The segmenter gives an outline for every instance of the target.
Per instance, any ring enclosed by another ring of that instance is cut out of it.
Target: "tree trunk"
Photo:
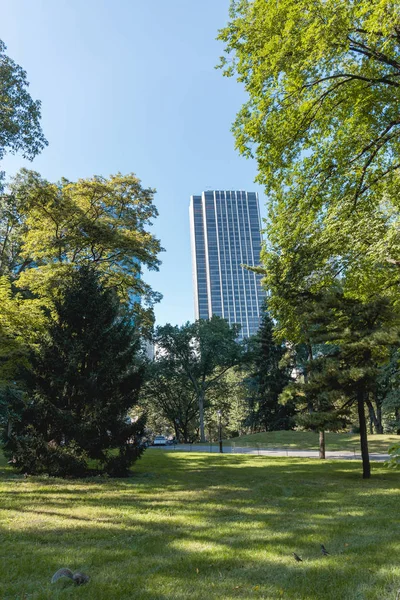
[[[199,420],[200,438],[200,442],[206,442],[205,432],[204,421],[204,397],[205,393],[204,390],[201,390],[198,396],[199,410]]]
[[[400,408],[396,407],[398,408],[395,408],[395,417],[397,425],[396,424],[397,430],[397,435],[400,435]]]
[[[382,407],[380,403],[376,399],[376,406],[377,426],[377,433],[379,434],[383,434],[382,414]]]
[[[365,402],[366,402],[368,408],[370,421],[370,433],[373,434],[372,423],[373,425],[376,433],[379,433],[379,425],[377,417],[372,403],[370,399],[371,398],[366,398]]]
[[[310,363],[313,359],[313,352],[311,343],[308,342],[307,345],[308,356],[307,357],[307,363],[304,374],[304,382],[308,384],[308,369],[309,371],[308,363]],[[307,400],[307,410],[310,415],[313,411],[313,405],[311,400]]]
[[[371,473],[370,468],[370,464],[368,448],[367,432],[364,405],[364,393],[361,387],[357,393],[357,403],[359,420],[360,432],[360,437],[361,451],[363,467],[363,478],[366,479],[370,478]]]
[[[325,431],[321,430],[320,432],[319,430],[319,458],[321,459],[325,459]]]

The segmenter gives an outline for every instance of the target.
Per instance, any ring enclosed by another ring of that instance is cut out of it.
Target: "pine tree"
[[[324,351],[310,359],[307,368],[306,378],[295,385],[297,397],[301,402],[297,404],[303,412],[304,423],[321,431],[325,429],[335,429],[340,426],[340,421],[345,418],[346,409],[354,404],[357,408],[360,430],[360,439],[364,478],[370,478],[370,473],[365,408],[369,395],[375,388],[380,365],[388,360],[392,347],[399,340],[398,314],[389,299],[381,296],[363,301],[345,296],[338,285],[336,288],[321,294],[309,294],[304,299],[302,309],[307,316],[307,336],[313,346],[325,347]]]
[[[130,466],[142,453],[141,439],[145,420],[139,419],[132,424],[128,416],[129,410],[136,404],[143,375],[138,357],[139,343],[134,326],[121,316],[119,301],[113,290],[103,288],[97,273],[89,267],[82,267],[74,271],[55,303],[54,319],[47,336],[43,338],[38,351],[30,357],[31,368],[22,370],[20,377],[25,393],[23,407],[9,425],[4,436],[4,451],[20,471],[34,474],[43,473],[59,476],[80,476],[89,473],[89,461],[95,461],[103,472],[116,476],[126,475]]]
[[[247,380],[250,396],[249,400],[252,405],[251,417],[252,427],[261,428],[266,431],[289,429],[293,426],[294,405],[290,402],[283,404],[279,402],[280,395],[291,379],[290,370],[287,365],[281,363],[287,349],[283,344],[278,342],[274,338],[274,330],[273,321],[265,308],[259,332],[253,340],[254,366],[253,372]]]

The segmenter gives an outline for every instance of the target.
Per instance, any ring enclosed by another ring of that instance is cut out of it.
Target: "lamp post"
[[[222,439],[222,434],[221,415],[221,411],[219,410],[217,411],[218,419],[218,428],[219,446],[219,452],[222,453],[223,453]]]

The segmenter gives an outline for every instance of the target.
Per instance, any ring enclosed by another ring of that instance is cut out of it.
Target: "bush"
[[[386,464],[391,468],[400,468],[400,443],[392,445],[389,449],[389,453],[390,457]]]

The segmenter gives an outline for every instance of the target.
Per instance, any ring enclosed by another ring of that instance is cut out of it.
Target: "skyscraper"
[[[252,266],[259,265],[261,245],[261,223],[258,198],[257,193],[241,191],[204,191],[201,196],[190,196],[190,220],[195,312],[195,318],[207,319],[214,314],[227,319],[230,324],[237,323],[241,325],[241,338],[249,336],[257,332],[260,320],[260,311],[265,294],[260,284],[260,276],[242,267],[243,264]]]

